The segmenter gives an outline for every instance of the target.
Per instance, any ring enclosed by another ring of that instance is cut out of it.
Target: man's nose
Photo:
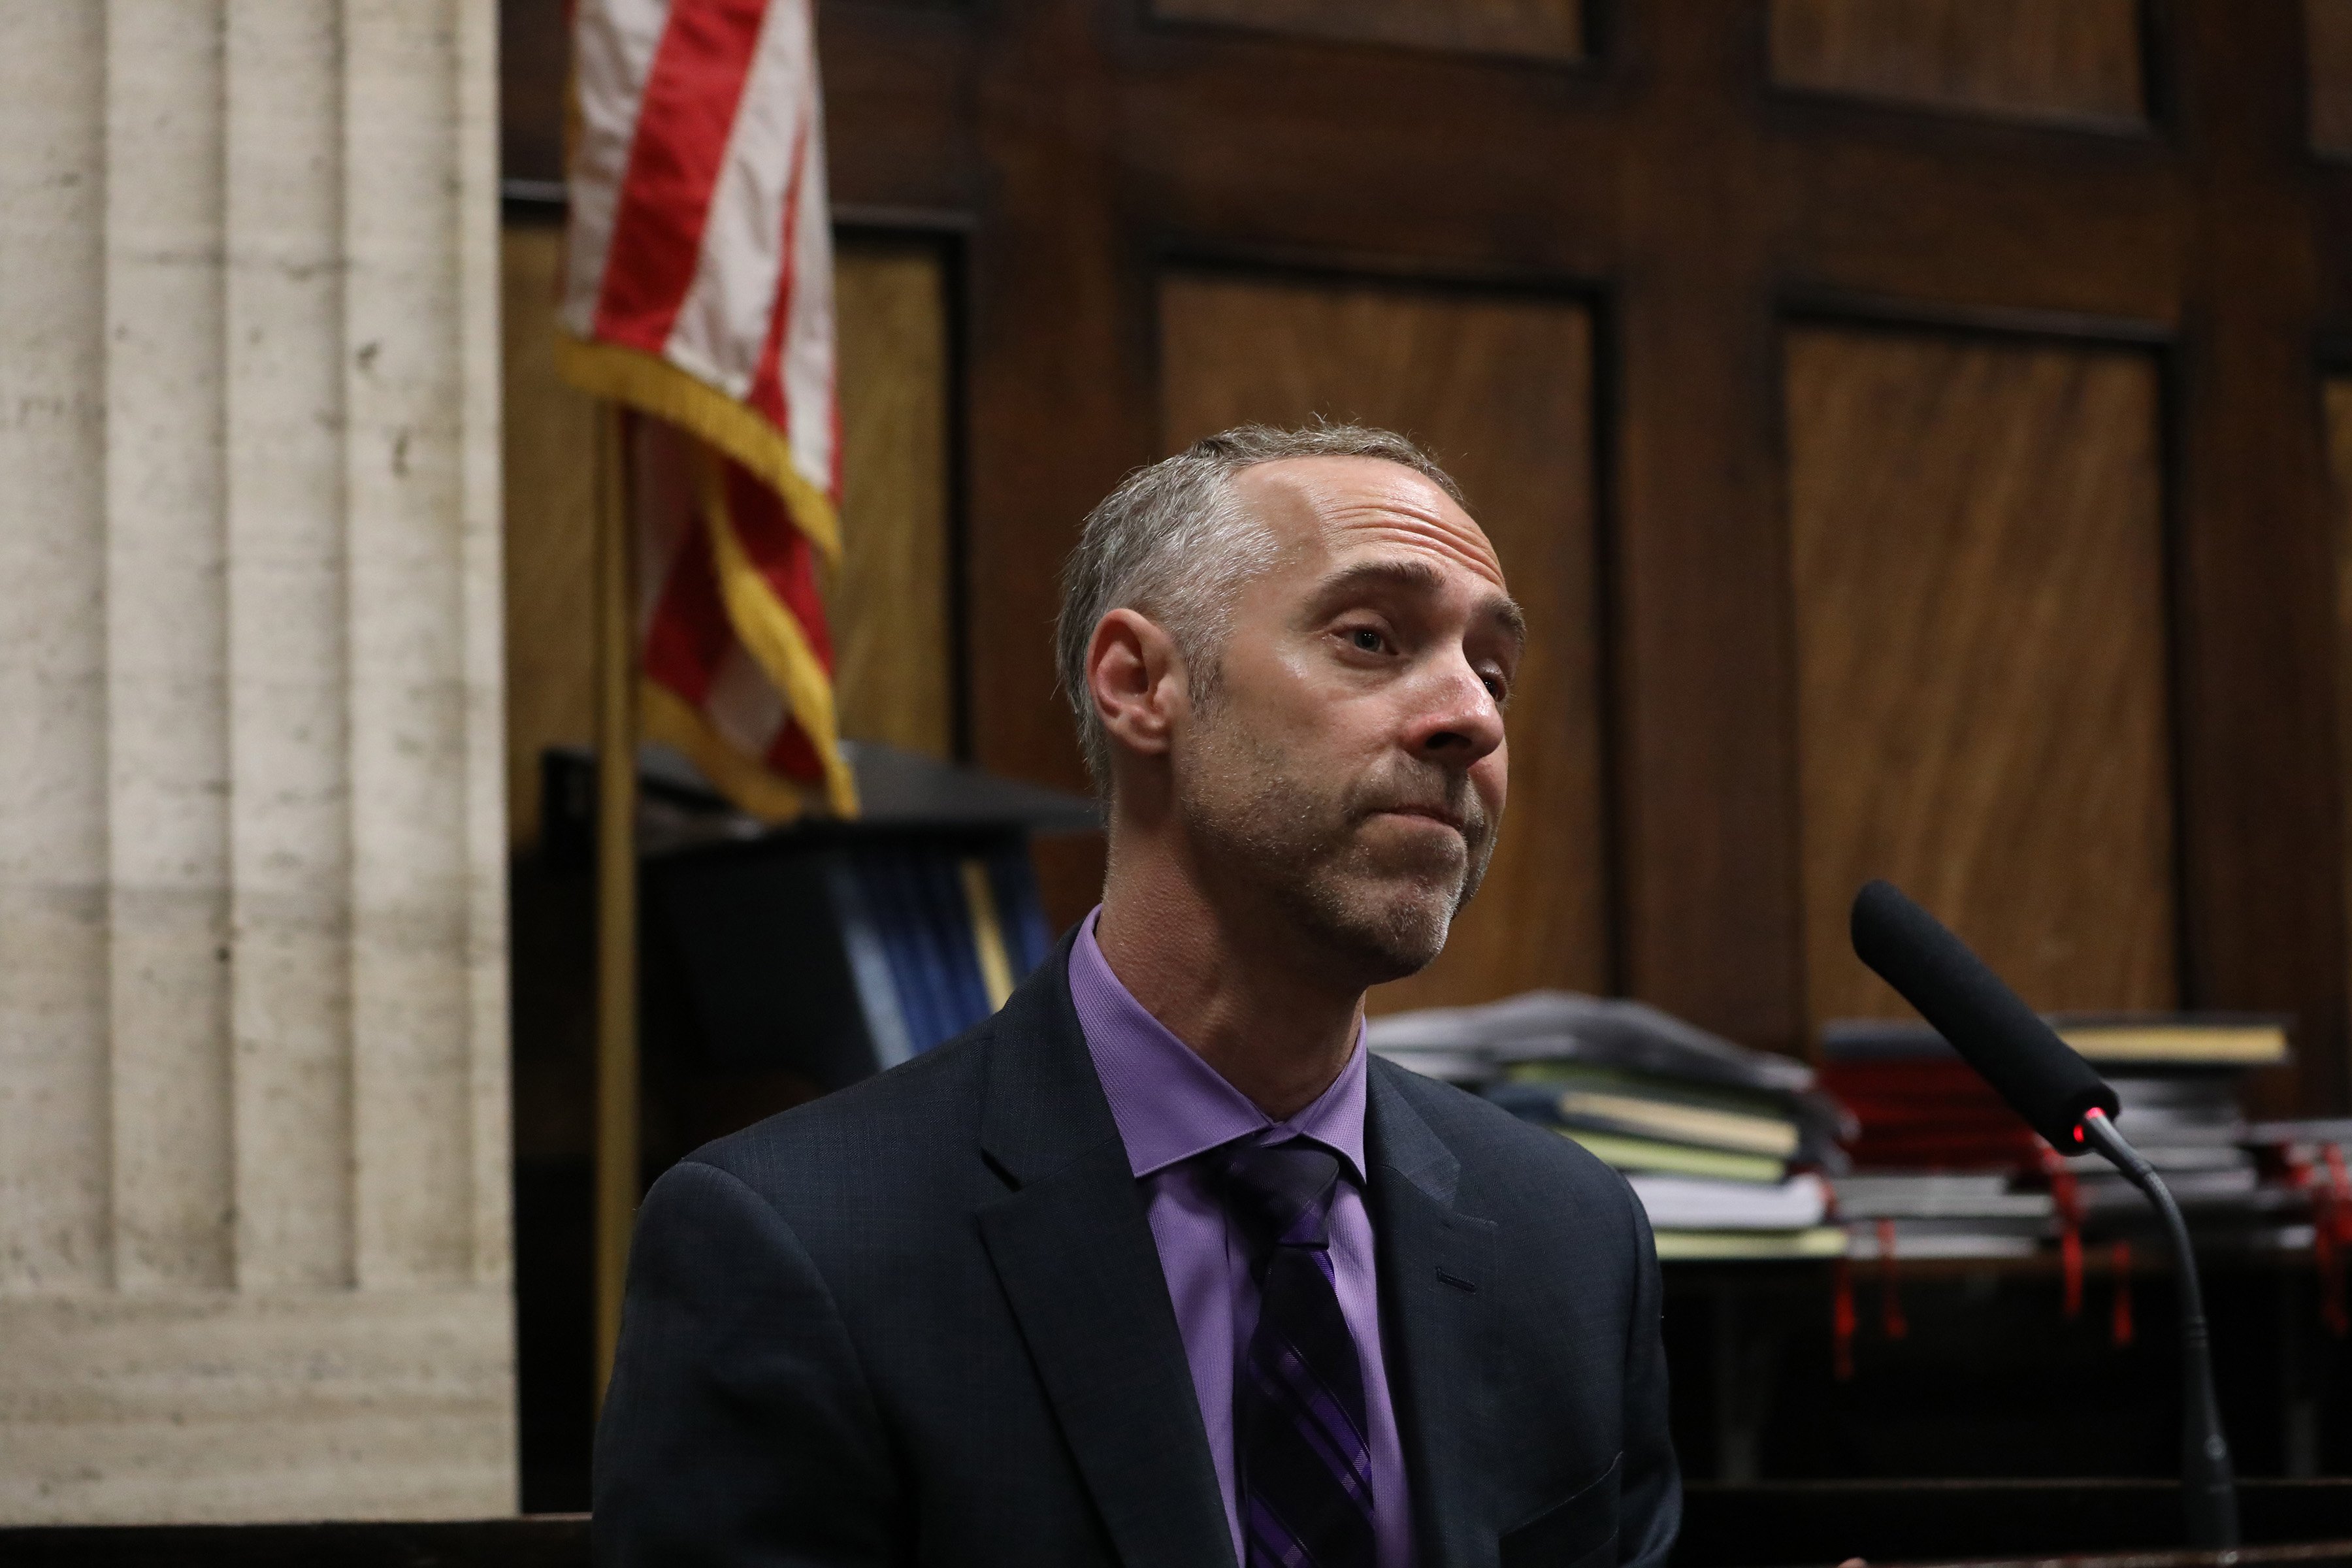
[[[1453,770],[1467,769],[1504,743],[1504,724],[1499,706],[1480,674],[1458,655],[1439,662],[1415,688],[1415,706],[1407,744],[1416,753]]]

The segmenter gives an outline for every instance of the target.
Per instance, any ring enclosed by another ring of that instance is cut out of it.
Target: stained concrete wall
[[[506,1124],[494,34],[490,0],[0,0],[0,1520],[15,1521],[452,1516],[512,1511],[515,1470]]]

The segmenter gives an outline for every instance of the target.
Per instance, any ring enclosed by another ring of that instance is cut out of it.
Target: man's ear
[[[1160,626],[1131,608],[1109,610],[1097,624],[1089,643],[1085,668],[1088,694],[1105,728],[1118,743],[1139,754],[1159,755],[1167,752],[1172,724],[1188,695],[1183,668],[1172,638]]]

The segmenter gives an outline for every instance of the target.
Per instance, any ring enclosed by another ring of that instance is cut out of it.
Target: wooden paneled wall
[[[2352,364],[2341,364],[2325,382],[2323,405],[2325,435],[2332,488],[2336,553],[2334,582],[2339,635],[2333,652],[2337,681],[2338,721],[2335,736],[2341,753],[2352,757]],[[2345,883],[2347,903],[2352,903],[2352,843],[2348,843]],[[2352,818],[2352,779],[2347,779],[2345,802],[2347,818]],[[2347,78],[2352,78],[2352,57],[2347,57]],[[2352,79],[2346,80],[2347,92],[2352,92]]]
[[[1770,0],[1772,77],[1785,86],[1975,111],[2085,121],[2137,121],[2144,116],[2141,0]]]
[[[1584,57],[1584,19],[1581,0],[1150,0],[1153,15],[1173,20],[1214,23],[1276,33],[1510,55],[1565,62]]]
[[[2277,1104],[2347,1106],[2347,675],[2319,367],[2352,333],[2352,71],[2347,0],[1450,0],[1443,5],[1053,0],[986,7],[819,0],[836,216],[863,232],[953,237],[954,267],[845,281],[845,396],[860,397],[850,338],[867,331],[876,407],[936,390],[877,451],[850,479],[896,564],[871,562],[875,612],[844,612],[845,682],[875,692],[866,722],[1021,776],[1071,786],[1081,777],[1046,647],[1057,565],[1086,511],[1125,470],[1230,419],[1349,414],[1409,427],[1456,465],[1537,619],[1544,671],[1512,712],[1516,783],[1504,865],[1443,963],[1394,1000],[1464,999],[1536,984],[1614,987],[1753,1043],[1801,1052],[1824,1017],[1890,1005],[1843,953],[1836,916],[1862,876],[1905,879],[2049,1004],[2284,1009],[2301,1020],[2304,1065]],[[1064,902],[1084,897],[1095,864],[1078,854],[1057,872]],[[509,136],[514,160],[544,159],[544,131]]]
[[[2306,84],[2310,102],[2309,121],[2312,144],[2317,151],[2338,155],[2352,153],[2352,0],[2302,0],[2305,16],[2308,69]]]

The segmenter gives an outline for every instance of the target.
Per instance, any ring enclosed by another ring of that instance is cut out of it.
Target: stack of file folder
[[[1803,1064],[1741,1047],[1643,1004],[1560,992],[1533,992],[1483,1006],[1427,1010],[1374,1019],[1368,1028],[1373,1048],[1405,1066],[1473,1088],[1514,1114],[1574,1141],[1622,1173],[1649,1212],[1661,1258],[1751,1258],[1833,1256],[1844,1250],[1845,1232],[1825,1222],[1827,1192],[1818,1171],[1842,1168],[1842,1112],[1815,1089]]]
[[[1871,1257],[1891,1243],[1899,1257],[1992,1258],[2030,1254],[2055,1242],[2070,1222],[2084,1242],[2158,1240],[2153,1212],[2126,1179],[2095,1153],[2052,1151],[1932,1029],[1922,1024],[1874,1020],[1833,1023],[1824,1030],[1822,1083],[1853,1110],[1860,1124],[1851,1150],[1856,1173],[1834,1184],[1835,1214],[1852,1227],[1852,1253]],[[2201,1246],[2292,1247],[2309,1243],[2305,1195],[2280,1183],[2266,1183],[2240,1102],[2243,1071],[2287,1061],[2286,1026],[2279,1018],[2229,1016],[2053,1015],[2050,1023],[2118,1092],[2117,1125],[2164,1177]]]

